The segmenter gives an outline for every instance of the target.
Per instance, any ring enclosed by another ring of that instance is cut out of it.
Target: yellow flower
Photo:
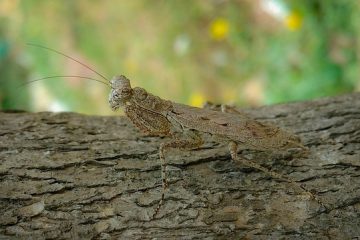
[[[218,18],[213,21],[212,22],[210,26],[210,36],[214,39],[219,41],[224,39],[228,36],[229,30],[229,23],[226,19],[220,18]]]
[[[193,93],[190,97],[190,98],[189,102],[191,106],[198,107],[202,107],[206,100],[205,99],[204,95],[200,93]]]
[[[291,12],[290,14],[285,17],[284,21],[285,25],[289,30],[294,31],[295,31],[301,28],[303,21],[302,16],[296,12]]]

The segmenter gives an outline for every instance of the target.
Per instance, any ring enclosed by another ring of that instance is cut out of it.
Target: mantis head
[[[111,80],[110,82],[111,86],[111,91],[109,95],[109,104],[112,110],[114,111],[118,109],[120,107],[125,106],[128,101],[129,101],[133,94],[133,89],[131,88],[130,81],[129,79],[122,75],[118,76],[114,76]]]

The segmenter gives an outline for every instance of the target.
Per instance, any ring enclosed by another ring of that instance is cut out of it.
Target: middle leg
[[[152,217],[153,218],[155,218],[164,202],[165,197],[165,193],[168,186],[167,178],[167,174],[166,170],[167,164],[164,153],[166,149],[174,148],[187,150],[199,148],[203,143],[203,141],[201,137],[194,131],[187,131],[185,134],[186,139],[175,139],[170,141],[166,143],[162,143],[160,146],[159,151],[159,155],[161,163],[162,188],[162,192],[160,201]]]

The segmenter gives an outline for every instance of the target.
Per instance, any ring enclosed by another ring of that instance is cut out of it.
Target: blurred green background
[[[161,0],[157,1],[145,0],[124,1],[94,0],[0,0],[0,109],[23,109],[33,111],[74,111],[91,114],[111,114],[107,101],[109,89],[104,85],[88,80],[73,78],[53,78],[18,87],[26,81],[56,75],[79,75],[102,79],[81,65],[55,53],[26,45],[28,41],[50,47],[69,55],[92,67],[109,78],[122,73],[132,80],[132,86],[140,86],[163,98],[200,107],[204,101],[249,106],[310,99],[360,90],[359,71],[360,0],[240,0],[236,1],[218,0],[205,1]]]

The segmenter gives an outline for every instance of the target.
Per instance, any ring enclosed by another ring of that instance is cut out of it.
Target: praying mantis
[[[159,145],[159,157],[161,165],[162,191],[160,200],[152,216],[152,220],[156,217],[165,201],[165,194],[168,187],[167,174],[167,162],[165,156],[165,151],[174,148],[185,150],[189,150],[198,148],[204,143],[204,139],[211,137],[214,141],[228,144],[231,159],[242,164],[259,170],[274,178],[289,182],[308,194],[320,204],[324,206],[323,204],[316,196],[292,179],[270,170],[254,162],[238,156],[238,148],[265,151],[286,151],[292,149],[298,149],[307,153],[308,150],[302,143],[299,137],[273,125],[261,123],[243,114],[227,112],[224,106],[221,111],[216,111],[204,108],[198,108],[165,100],[148,92],[144,89],[139,87],[132,88],[129,79],[123,75],[113,77],[110,81],[104,76],[77,60],[67,55],[53,49],[34,44],[28,44],[30,45],[49,50],[69,58],[94,72],[107,81],[105,82],[91,78],[81,77],[97,81],[109,86],[110,92],[108,101],[110,108],[114,111],[122,107],[125,114],[134,125],[136,127],[145,134],[155,136],[167,136],[170,140]],[[51,76],[54,77],[75,77],[73,76]],[[46,78],[29,81],[31,82],[46,79]]]

